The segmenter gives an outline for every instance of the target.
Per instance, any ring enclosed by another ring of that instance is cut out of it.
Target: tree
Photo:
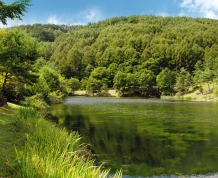
[[[73,92],[79,89],[81,85],[81,84],[78,79],[74,78],[70,78],[68,81],[68,85],[72,92],[73,90]]]
[[[41,74],[39,75],[38,82],[33,85],[33,90],[35,95],[39,95],[42,96],[42,100],[47,102],[48,103],[57,103],[62,102],[64,97],[68,94],[69,90],[68,87],[69,89],[68,81],[57,72],[58,71],[48,66],[43,66],[39,72]]]
[[[128,73],[127,72],[126,78],[126,82],[125,86],[126,94],[130,95],[134,95],[134,94],[138,89],[138,85],[137,76],[136,74]]]
[[[160,61],[162,60],[158,59],[151,58],[141,64],[140,69],[147,69],[151,71],[156,75],[160,72]]]
[[[154,74],[151,70],[143,69],[138,72],[139,88],[141,94],[144,95],[148,96],[152,94],[155,84],[155,76]]]
[[[126,91],[125,87],[126,83],[126,80],[127,74],[120,71],[118,71],[115,76],[113,81],[114,83],[114,89],[121,95],[125,93]]]
[[[107,71],[107,76],[109,77],[107,77],[109,82],[108,87],[111,88],[113,87],[113,80],[118,68],[118,65],[115,63],[111,63],[107,69],[106,73]]]
[[[199,86],[201,86],[203,82],[202,74],[205,68],[204,63],[203,65],[202,61],[199,61],[195,64],[194,69],[196,70],[193,71],[194,75],[193,80],[195,86],[201,85]]]
[[[199,61],[195,64],[194,79],[193,77],[195,84],[196,85],[200,84],[201,88],[202,83],[206,83],[208,84],[208,91],[210,91],[210,86],[209,84],[213,82],[214,81],[216,81],[217,73],[217,68],[218,64],[216,59],[211,59],[211,61],[214,61],[210,64],[207,60],[205,63],[203,63],[200,61]]]
[[[156,79],[157,85],[163,96],[164,95],[169,95],[173,92],[173,88],[175,83],[175,77],[174,73],[167,68],[165,68],[157,75]]]
[[[44,67],[40,70],[40,74],[39,81],[45,82],[48,86],[48,88],[51,90],[49,91],[54,91],[59,89],[60,83],[58,74],[55,70],[50,68],[46,66]]]
[[[182,67],[180,70],[180,71],[176,77],[176,87],[179,92],[184,92],[186,93],[191,85],[192,85],[192,78],[190,74],[186,69]]]
[[[98,93],[101,92],[101,89],[103,85],[101,81],[95,78],[91,77],[88,78],[90,79],[88,79],[86,88],[87,92],[93,95],[94,93]]]
[[[37,47],[37,41],[33,38],[28,35],[24,32],[19,30],[20,29],[15,28],[15,29],[8,31],[3,31],[3,33],[0,33],[5,37],[1,39],[0,46],[0,71],[3,77],[2,85],[1,90],[3,96],[6,97],[11,97],[10,93],[8,93],[7,84],[10,84],[10,88],[14,88],[13,90],[19,93],[19,89],[23,87],[25,83],[26,84],[30,84],[36,80],[36,75],[34,75],[32,71],[33,69],[33,65],[38,56]]]
[[[204,71],[202,73],[202,82],[204,82],[208,84],[208,90],[209,92],[210,90],[210,85],[209,84],[212,83],[214,76],[214,74],[212,70],[208,67],[206,67]]]
[[[82,66],[82,58],[83,54],[76,49],[75,51],[75,49],[71,49],[68,54],[67,57],[67,61],[65,61],[66,65],[65,63],[65,70],[61,73],[64,73],[65,74],[67,78],[74,77],[80,78],[78,77],[80,77],[80,73]]]
[[[13,19],[17,18],[21,20],[21,16],[25,15],[22,13],[26,12],[27,5],[28,6],[30,6],[29,2],[31,1],[29,0],[20,0],[18,1],[17,1],[11,4],[7,5],[2,1],[0,1],[0,22],[1,22],[5,25],[7,25],[7,18],[9,18],[13,20]]]

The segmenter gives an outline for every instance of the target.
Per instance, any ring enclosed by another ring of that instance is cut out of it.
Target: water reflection
[[[127,99],[103,98],[69,98],[63,105],[54,105],[51,109],[51,118],[58,123],[70,130],[77,131],[81,134],[84,142],[91,144],[92,152],[97,155],[96,159],[99,164],[104,163],[105,167],[111,167],[111,172],[115,172],[117,169],[122,168],[125,175],[124,177],[133,176],[150,177],[156,175],[164,178],[175,177],[179,176],[162,176],[165,175],[196,175],[218,172],[218,133],[217,129],[218,123],[218,118],[217,105],[213,103],[172,102],[157,100]]]

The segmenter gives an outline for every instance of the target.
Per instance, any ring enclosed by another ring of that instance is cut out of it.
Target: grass
[[[213,84],[209,84],[210,89],[209,91],[208,84],[204,84],[202,85],[203,91],[204,92],[199,92],[201,91],[197,90],[190,92],[187,94],[182,95],[180,98],[186,100],[204,101],[216,101],[214,102],[218,101],[218,97],[213,94],[214,89],[218,86],[216,83],[211,83]],[[191,88],[190,91],[192,90]]]
[[[14,161],[16,156],[14,149],[15,146],[19,147],[19,146],[22,141],[24,137],[24,133],[18,132],[17,132],[16,128],[13,123],[14,123],[12,116],[15,112],[18,107],[19,106],[15,105],[8,103],[10,104],[6,107],[0,107],[0,161],[0,177],[11,177],[13,174],[13,170],[12,166],[14,165]]]
[[[89,158],[90,156],[86,150],[86,145],[80,143],[80,136],[75,133],[70,133],[67,131],[58,127],[42,118],[42,117],[35,109],[26,107],[20,107],[16,112],[12,113],[11,107],[7,108],[0,108],[3,116],[1,119],[1,126],[4,126],[3,130],[1,129],[0,139],[2,146],[0,151],[1,159],[5,160],[0,166],[3,167],[0,171],[0,177],[8,177],[29,178],[34,177],[41,178],[39,177],[48,178],[66,178],[70,177],[77,178],[101,178],[108,177],[108,170],[102,170],[101,167],[94,166],[94,161]],[[123,177],[119,171],[117,174],[110,177]]]

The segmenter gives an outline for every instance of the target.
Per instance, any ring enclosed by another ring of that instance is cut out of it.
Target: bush
[[[21,104],[25,105],[26,106],[34,107],[40,109],[44,109],[49,107],[47,103],[45,101],[43,96],[41,95],[43,94],[37,94],[30,97],[27,97]]]
[[[63,102],[64,96],[64,94],[62,92],[58,91],[52,91],[54,92],[50,92],[48,95],[48,102],[51,104],[55,104]]]

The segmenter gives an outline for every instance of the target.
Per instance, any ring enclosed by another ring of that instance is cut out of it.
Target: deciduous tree
[[[1,35],[3,35],[3,37],[0,43],[0,71],[3,77],[2,85],[1,90],[2,94],[6,97],[6,93],[7,83],[11,85],[15,84],[17,85],[13,88],[17,91],[25,84],[30,84],[36,79],[36,75],[35,75],[31,72],[33,69],[33,65],[38,56],[37,47],[37,41],[33,38],[26,34],[26,33],[15,28],[15,29],[8,31],[1,31]]]
[[[165,68],[157,75],[156,79],[157,85],[159,89],[163,95],[169,95],[173,92],[173,88],[175,83],[175,74],[167,68]]]

